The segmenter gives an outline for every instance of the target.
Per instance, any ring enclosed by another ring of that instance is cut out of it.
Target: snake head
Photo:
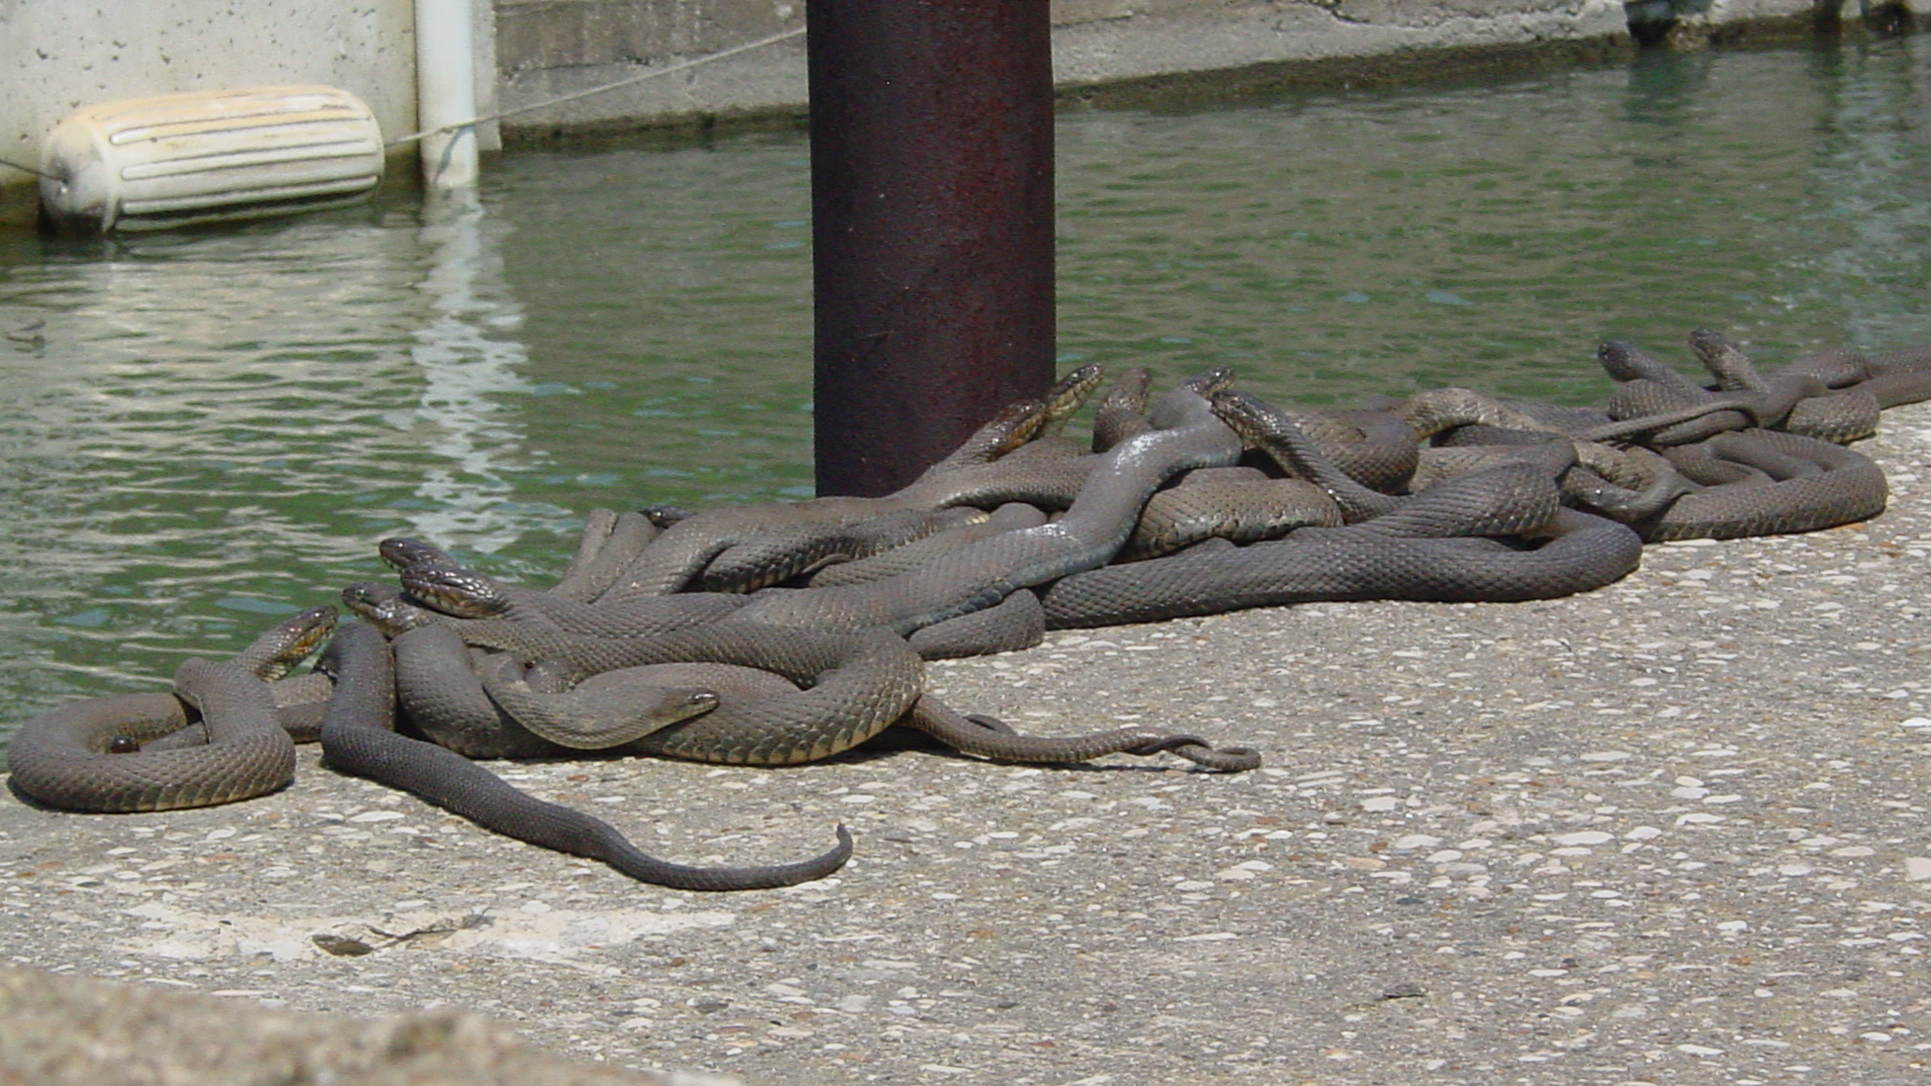
[[[1717,380],[1722,390],[1763,390],[1763,382],[1750,359],[1733,342],[1716,330],[1700,327],[1689,334],[1689,343],[1699,359]]]
[[[1597,360],[1608,375],[1618,382],[1626,382],[1644,379],[1659,379],[1679,382],[1684,380],[1671,369],[1629,341],[1613,340],[1602,343],[1597,350]]]
[[[459,568],[461,564],[445,551],[425,542],[402,537],[392,537],[382,540],[378,545],[379,553],[385,562],[398,571],[425,565]]]
[[[1060,426],[1084,405],[1102,381],[1104,373],[1103,368],[1097,364],[1086,364],[1075,369],[1054,383],[1043,396],[1045,432],[1057,432]]]
[[[235,658],[235,662],[254,675],[269,681],[281,678],[325,643],[335,628],[338,613],[336,607],[325,605],[303,611],[282,621],[260,635]]]
[[[504,654],[486,659],[478,668],[478,677],[489,697],[500,709],[530,731],[550,741],[573,749],[602,750],[613,748],[716,709],[722,700],[714,690],[637,680],[635,669],[598,673],[567,689],[545,690],[531,682],[531,673],[513,656]]]
[[[1619,487],[1605,480],[1585,483],[1577,487],[1574,496],[1583,506],[1611,519],[1631,524],[1661,516],[1681,497],[1698,489],[1697,485],[1675,471],[1666,471],[1641,490]]]
[[[1133,367],[1123,372],[1095,406],[1093,424],[1093,452],[1103,452],[1150,428],[1145,418],[1151,394],[1151,374],[1145,367]]]
[[[407,600],[396,586],[380,583],[365,582],[350,585],[343,589],[342,596],[344,605],[364,620],[392,637],[430,622],[432,617],[425,609]]]
[[[1235,376],[1232,367],[1214,367],[1186,380],[1179,387],[1190,391],[1203,398],[1208,399],[1230,387]]]
[[[509,609],[510,601],[502,586],[486,575],[462,568],[434,565],[418,565],[402,570],[399,579],[407,595],[445,614],[463,618],[490,618],[502,615]]]
[[[1297,430],[1293,423],[1270,406],[1249,393],[1237,390],[1223,390],[1211,394],[1210,401],[1215,415],[1239,436],[1247,447],[1259,447],[1283,429]]]
[[[284,618],[243,651],[243,659],[257,655],[266,655],[269,665],[252,670],[264,678],[281,678],[321,647],[336,630],[336,608],[324,605]]]

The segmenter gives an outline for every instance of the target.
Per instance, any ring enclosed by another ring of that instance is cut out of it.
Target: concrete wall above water
[[[1603,54],[1630,44],[1632,18],[1643,37],[1693,48],[1726,37],[1807,34],[1818,20],[1819,5],[1847,3],[1846,24],[1856,26],[1866,3],[1881,30],[1896,30],[1913,9],[1931,14],[1931,0],[1908,0],[1890,5],[1870,0],[1392,0],[1390,0],[1053,0],[1055,74],[1063,89],[1084,98],[1122,97],[1179,85],[1206,88],[1419,77],[1445,68]],[[637,76],[649,70],[804,26],[804,0],[496,0],[502,104],[510,110]],[[705,125],[720,120],[800,116],[805,102],[804,40],[793,40],[559,106],[521,112],[503,123],[509,142],[608,135],[659,126]]]
[[[1622,0],[1058,0],[1052,4],[1056,79],[1064,87],[1090,87],[1291,63],[1482,47],[1610,41],[1627,38]],[[510,110],[629,78],[656,67],[804,26],[804,0],[496,0],[503,105]],[[558,106],[522,113],[504,121],[506,139],[594,135],[651,126],[802,113],[806,91],[804,40],[796,37],[770,47]]]

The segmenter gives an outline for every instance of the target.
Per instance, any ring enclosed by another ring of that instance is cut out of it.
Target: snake
[[[1095,570],[1059,579],[1042,594],[1049,628],[1147,621],[1247,607],[1325,600],[1383,598],[1452,601],[1509,601],[1565,595],[1605,585],[1627,574],[1640,562],[1641,538],[1622,524],[1562,507],[1555,472],[1574,461],[1567,441],[1552,441],[1537,449],[1542,456],[1462,476],[1408,497],[1380,494],[1359,485],[1324,459],[1291,418],[1248,393],[1228,391],[1215,396],[1215,410],[1250,442],[1309,478],[1349,511],[1343,528],[1300,527],[1282,539],[1243,546],[1220,540],[1173,556]]]
[[[1193,386],[1164,396],[1151,415],[1152,427],[1102,453],[1106,463],[1061,519],[1047,525],[1009,531],[964,547],[938,562],[881,581],[819,589],[767,590],[721,621],[637,638],[591,637],[535,622],[500,621],[486,630],[465,626],[461,640],[574,671],[561,687],[598,672],[684,660],[758,665],[815,686],[795,698],[772,702],[752,701],[735,713],[727,706],[659,728],[656,721],[622,722],[615,715],[572,703],[553,714],[541,693],[499,661],[490,664],[483,683],[492,700],[528,731],[565,746],[599,749],[618,745],[695,760],[772,765],[822,759],[866,740],[904,713],[919,686],[918,654],[902,636],[995,606],[1017,591],[1102,563],[1121,548],[1150,493],[1179,470],[1228,462],[1240,452],[1239,443]],[[432,599],[470,583],[431,554],[405,569],[401,577],[412,593]],[[555,727],[558,718],[588,723],[588,735]],[[1222,378],[1211,375],[1195,387],[1212,389]],[[875,688],[858,680],[877,674],[884,685]],[[902,660],[897,669],[882,662],[894,651]],[[772,610],[790,622],[769,622]]]
[[[534,655],[528,640],[536,629],[621,638],[651,632],[637,624],[640,616],[658,616],[665,609],[698,609],[704,616],[689,623],[684,610],[672,625],[758,624],[830,632],[888,629],[902,636],[997,605],[1018,589],[1039,585],[1074,571],[1106,563],[1126,543],[1148,498],[1168,479],[1186,470],[1230,464],[1241,454],[1240,442],[1216,417],[1202,394],[1224,386],[1230,375],[1215,370],[1167,393],[1152,407],[1150,428],[1093,457],[1087,481],[1056,521],[991,534],[907,570],[869,582],[797,589],[771,587],[749,595],[691,592],[662,596],[610,592],[591,604],[506,590],[433,554],[394,547],[406,593],[400,596],[377,585],[352,585],[344,592],[344,603],[390,632],[440,619],[419,604],[426,600],[458,619],[469,643]],[[539,621],[519,621],[515,609],[525,605]],[[663,543],[693,518],[673,524],[657,541]]]
[[[877,578],[849,580],[802,590],[761,591],[717,622],[692,629],[682,654],[736,624],[818,630],[886,629],[914,636],[977,613],[983,620],[1016,608],[1032,617],[989,624],[1005,630],[1092,620],[1093,610],[1067,605],[1072,589],[1045,589],[1046,604],[1017,588],[1071,581],[1098,563],[1066,543],[1068,536],[1087,538],[1094,552],[1119,553],[1120,510],[1146,504],[1152,490],[1190,461],[1149,456],[1134,446],[1173,441],[1181,415],[1204,415],[1197,392],[1189,410],[1183,388],[1164,401],[1166,416],[1140,414],[1131,393],[1113,408],[1117,420],[1101,441],[1111,462],[1058,522],[976,536],[953,551]],[[1444,488],[1427,500],[1406,500],[1363,487],[1320,455],[1297,457],[1276,447],[1277,457],[1317,481],[1295,485],[1328,491],[1334,507],[1350,507],[1363,536],[1380,538],[1364,550],[1393,572],[1386,593],[1422,598],[1517,599],[1581,591],[1624,575],[1636,561],[1628,533],[1590,519],[1557,514],[1552,478],[1574,462],[1567,443],[1553,442],[1540,454],[1546,463],[1482,473],[1474,484]],[[575,701],[552,714],[543,698],[601,698],[602,693],[539,693],[510,674],[500,660],[486,675],[493,721],[499,710],[552,741],[575,747],[603,747],[632,742],[654,749],[644,732],[620,730],[612,713]],[[530,659],[566,658],[579,649],[571,631],[556,631],[554,603],[545,624],[511,620],[486,629],[468,626],[465,640]],[[491,605],[466,611],[460,589],[477,587],[447,563],[420,559],[403,570],[402,581],[412,594],[462,613],[508,613],[516,604],[514,593],[496,591]],[[1517,535],[1517,553],[1537,555],[1513,562],[1520,583],[1511,584],[1499,549],[1450,545],[1438,583],[1417,583],[1406,571],[1433,546],[1416,541],[1460,536]],[[676,753],[711,760],[774,762],[822,757],[876,732],[861,727],[832,745],[813,740],[798,747],[744,752],[714,738]],[[663,726],[665,736],[787,735],[787,728],[737,724],[724,714]],[[1158,596],[1162,580],[1183,566],[1147,563],[1077,582],[1096,585],[1110,578],[1144,581],[1143,591]],[[1316,534],[1303,533],[1297,546],[1252,553],[1259,569],[1277,577],[1280,561],[1319,553]],[[586,606],[585,613],[606,617],[657,599],[690,604],[706,593],[683,593]],[[1025,572],[1026,549],[1058,545],[1075,558],[1037,574]],[[1370,578],[1323,590],[1342,599],[1380,592]],[[549,725],[556,714],[590,728],[589,737],[565,737]],[[948,644],[929,655],[983,650],[983,640]],[[586,670],[627,667],[642,661],[603,658]],[[1298,433],[1287,414],[1269,408],[1263,413]],[[1109,496],[1106,480],[1137,479]],[[1290,598],[1311,590],[1303,584],[1286,590]],[[1162,494],[1185,495],[1186,482]],[[1619,433],[1638,430],[1610,420]],[[1208,603],[1185,604],[1191,614]],[[1215,461],[1228,459],[1224,444]],[[989,595],[997,607],[977,602]]]
[[[562,578],[546,592],[493,581],[425,543],[384,541],[397,583],[349,586],[343,600],[364,619],[339,631],[318,674],[282,678],[327,633],[321,617],[290,619],[231,660],[184,662],[171,693],[94,699],[36,716],[13,742],[14,789],[37,802],[86,810],[152,810],[241,799],[283,786],[293,769],[291,726],[319,719],[327,764],[404,787],[512,837],[601,859],[637,878],[699,890],[784,885],[834,872],[851,852],[850,835],[814,859],[756,868],[691,868],[643,855],[604,822],[521,794],[469,759],[552,756],[585,750],[776,766],[834,756],[895,727],[915,729],[966,755],[1024,762],[1170,751],[1210,769],[1249,769],[1259,757],[1243,748],[1213,748],[1195,736],[1131,729],[1063,737],[1018,736],[995,719],[958,713],[921,691],[921,660],[1035,644],[1044,630],[1324,599],[1516,600],[1568,594],[1607,584],[1636,566],[1644,540],[1801,531],[1876,515],[1886,498],[1881,470],[1841,444],[1868,433],[1876,409],[1931,396],[1931,351],[1821,352],[1766,374],[1720,334],[1700,329],[1690,343],[1714,379],[1702,387],[1623,342],[1603,344],[1597,358],[1621,385],[1606,410],[1493,400],[1441,389],[1352,411],[1275,408],[1230,388],[1219,370],[1155,398],[1145,371],[1130,371],[1098,401],[1087,447],[1060,432],[1098,386],[1098,367],[1077,369],[1039,398],[1012,405],[898,494],[685,512],[667,507],[593,511]],[[433,743],[394,732],[395,707]]]
[[[1598,351],[1599,362],[1622,384],[1609,402],[1608,413],[1616,419],[1641,418],[1692,405],[1728,400],[1733,406],[1695,420],[1651,432],[1650,444],[1664,446],[1694,442],[1722,432],[1750,427],[1786,426],[1794,431],[1847,442],[1874,433],[1879,407],[1869,393],[1854,388],[1833,393],[1822,379],[1810,373],[1784,374],[1772,379],[1761,377],[1736,348],[1711,330],[1699,330],[1691,334],[1691,346],[1720,382],[1718,390],[1704,389],[1627,341],[1606,342]]]
[[[491,830],[531,844],[595,859],[636,880],[685,890],[720,891],[779,887],[822,878],[841,868],[852,852],[852,839],[845,827],[837,827],[837,845],[819,856],[794,863],[739,867],[701,867],[668,862],[637,849],[616,827],[581,812],[527,795],[474,761],[442,746],[395,733],[395,671],[391,646],[381,631],[359,622],[343,627],[329,643],[337,685],[320,734],[325,762],[332,768],[408,791]]]
[[[1133,565],[1112,566],[1063,578],[1045,591],[1042,601],[1049,629],[1154,621],[1255,607],[1338,600],[1395,599],[1452,602],[1505,602],[1559,597],[1600,587],[1624,576],[1639,564],[1643,540],[1626,525],[1568,508],[1558,508],[1544,526],[1505,542],[1485,537],[1412,536],[1377,530],[1373,520],[1336,528],[1302,528],[1281,539],[1242,546],[1221,541]],[[1451,496],[1451,490],[1511,490],[1516,480],[1499,480],[1480,472],[1416,497],[1417,504]]]
[[[1598,354],[1611,371],[1628,379],[1621,389],[1676,390],[1644,401],[1652,412],[1621,419],[1570,416],[1558,421],[1464,390],[1435,390],[1416,396],[1399,408],[1426,435],[1451,434],[1454,445],[1426,449],[1414,483],[1419,488],[1440,478],[1520,456],[1519,448],[1568,437],[1577,463],[1558,477],[1571,503],[1628,523],[1650,542],[1808,531],[1869,519],[1883,510],[1889,493],[1881,470],[1865,456],[1827,440],[1753,425],[1759,421],[1785,421],[1797,405],[1820,405],[1809,416],[1816,431],[1855,435],[1863,429],[1857,398],[1809,395],[1824,384],[1814,375],[1773,387],[1754,378],[1746,360],[1715,333],[1699,332],[1692,340],[1718,369],[1760,386],[1757,392],[1713,392],[1701,389],[1625,342],[1604,343]],[[1776,461],[1779,470],[1741,474],[1727,466]],[[1643,431],[1659,448],[1608,444]]]
[[[294,740],[281,723],[282,707],[323,704],[331,684],[284,676],[328,639],[338,614],[332,606],[300,612],[263,633],[231,660],[188,659],[177,668],[173,692],[125,694],[73,702],[24,721],[9,749],[12,787],[44,805],[79,811],[127,813],[207,806],[260,796],[285,786],[293,777],[296,761]],[[270,682],[283,683],[280,694]]]
[[[1131,494],[1121,478],[1128,445],[1174,425],[1153,421],[1153,416],[1173,409],[1149,403],[1145,371],[1132,371],[1101,401],[1092,454],[1080,455],[1073,443],[1053,440],[1052,432],[1087,398],[1099,379],[1098,367],[1081,367],[1039,399],[1016,405],[974,434],[959,451],[935,464],[904,490],[881,498],[831,498],[779,505],[728,507],[672,524],[659,545],[647,548],[604,602],[620,602],[684,591],[750,591],[781,584],[833,563],[865,558],[933,534],[948,534],[947,544],[934,551],[957,552],[955,528],[986,517],[978,508],[1018,502],[1070,514],[1083,498],[1089,510],[1102,504],[1088,493]],[[1305,419],[1332,455],[1371,482],[1402,478],[1412,470],[1416,454],[1411,432],[1400,421],[1376,412],[1312,412]],[[1190,528],[1175,530],[1164,504],[1156,501],[1143,528],[1129,539],[1129,557],[1177,550],[1187,530],[1208,534],[1201,513],[1185,514]],[[770,603],[743,616],[748,620],[816,625],[831,596],[814,596],[810,616],[777,617],[791,606]],[[1271,527],[1245,530],[1277,534],[1291,525],[1276,516]],[[875,612],[853,615],[850,622],[873,624]],[[914,615],[903,620],[913,628],[931,623]],[[1306,515],[1295,509],[1284,517],[1297,524]],[[1151,440],[1167,446],[1176,443],[1172,434]],[[1069,527],[1094,519],[1090,511]],[[1301,494],[1283,499],[1292,507]],[[1225,384],[1225,373],[1208,379]]]
[[[836,496],[779,505],[727,506],[698,513],[671,524],[652,544],[641,551],[604,595],[613,600],[669,594],[683,589],[709,562],[731,546],[758,539],[776,527],[802,532],[814,529],[834,532],[889,512],[1004,501],[1046,501],[1065,506],[1084,485],[1088,462],[1064,456],[1029,465],[1033,470],[1014,472],[1003,456],[1051,430],[1081,406],[1101,379],[1098,366],[1077,368],[1038,399],[1013,404],[970,436],[955,452],[936,463],[900,491],[877,498]],[[776,569],[767,574],[767,583],[779,583],[805,568]]]
[[[866,584],[756,595],[744,608],[713,624],[637,638],[587,637],[538,622],[500,622],[485,632],[467,626],[463,641],[513,654],[486,662],[482,682],[491,703],[529,732],[553,743],[580,749],[629,748],[700,760],[769,765],[821,759],[865,741],[905,712],[919,685],[918,654],[901,636],[994,607],[1017,591],[1103,562],[1120,549],[1151,492],[1178,470],[1226,462],[1239,453],[1239,443],[1197,391],[1217,387],[1225,378],[1212,374],[1163,398],[1150,414],[1150,427],[1101,454],[1106,461],[1059,522],[1009,531],[964,547],[933,566]],[[786,699],[743,699],[669,725],[647,713],[635,717],[601,690],[582,695],[572,688],[589,675],[680,660],[756,664],[813,686]],[[437,554],[395,543],[385,548],[412,594],[434,599],[470,583]],[[540,690],[515,670],[527,658],[548,664],[554,689]],[[773,599],[789,622],[774,625],[765,619]]]
[[[590,739],[582,719],[569,722],[567,736],[528,727],[517,697],[504,698],[503,676],[472,668],[467,649],[450,628],[430,625],[394,639],[400,699],[414,725],[439,744],[470,757],[528,757],[569,755],[610,741],[605,754],[682,754],[680,747],[644,736],[627,740],[615,731]],[[619,706],[678,701],[698,692],[718,701],[713,712],[734,717],[726,730],[722,717],[710,723],[722,730],[747,733],[747,721],[782,735],[823,714],[807,710],[807,698],[822,702],[832,694],[800,689],[799,683],[763,663],[769,658],[750,645],[740,658],[761,660],[756,667],[716,660],[733,654],[707,650],[710,660],[629,665],[631,659],[658,659],[687,655],[680,646],[585,646],[599,660],[624,664],[585,679],[603,684],[597,693]],[[1116,753],[1145,756],[1168,751],[1212,770],[1237,771],[1257,766],[1260,755],[1244,747],[1214,747],[1199,737],[1135,727],[1064,737],[1020,736],[994,718],[959,713],[915,686],[901,713],[874,726],[839,736],[835,753],[855,747],[893,725],[924,732],[957,751],[1010,762],[1076,762]],[[873,660],[838,661],[851,671],[879,670],[878,652],[890,639],[876,639],[869,647]],[[570,715],[570,705],[555,705],[545,714],[550,724]],[[701,747],[701,761],[741,761]],[[766,635],[796,643],[796,631],[768,631]],[[911,666],[902,658],[884,667]],[[760,751],[747,751],[747,760],[758,760]]]
[[[845,634],[779,628],[753,623],[722,623],[654,636],[623,639],[563,637],[551,640],[536,657],[550,670],[538,683],[499,664],[482,673],[486,693],[531,731],[566,746],[593,750],[628,743],[632,749],[686,759],[731,764],[781,765],[825,759],[871,738],[902,715],[919,693],[923,677],[922,660],[902,637],[882,629]],[[612,721],[606,728],[555,728],[558,719],[586,720],[580,708],[567,705],[552,713],[541,703],[569,697],[568,690],[589,675],[636,666],[694,661],[760,667],[809,686],[788,698],[736,701],[675,723]],[[518,655],[496,658],[516,666]]]
[[[1240,440],[1217,419],[1204,395],[1224,386],[1230,375],[1215,370],[1166,393],[1149,410],[1150,429],[1122,441],[1100,455],[1089,482],[1058,519],[1036,527],[1000,533],[895,576],[863,584],[762,591],[726,620],[830,630],[889,628],[902,635],[997,604],[1013,592],[1107,563],[1126,543],[1148,498],[1168,479],[1186,470],[1232,464],[1242,452]]]
[[[1881,468],[1861,453],[1827,442],[1787,432],[1755,429],[1717,434],[1697,444],[1664,449],[1669,465],[1695,485],[1663,513],[1633,524],[1647,541],[1705,538],[1721,539],[1809,531],[1867,520],[1880,514],[1888,502],[1888,485]]]
[[[911,508],[890,510],[856,523],[810,523],[783,527],[727,548],[710,560],[693,582],[695,591],[746,593],[810,574],[831,564],[846,563],[888,552],[954,528],[986,522],[990,515],[974,507],[947,507],[936,509]]]
[[[642,511],[617,511],[605,508],[590,510],[576,548],[557,583],[548,591],[556,597],[582,602],[594,600],[607,591],[642,551],[662,532],[663,528]]]

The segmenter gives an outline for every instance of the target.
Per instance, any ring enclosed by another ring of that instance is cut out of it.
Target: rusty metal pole
[[[896,490],[1009,402],[1041,392],[1054,377],[1053,89],[1047,0],[809,0],[807,7],[815,298],[815,434],[817,493],[875,495]]]

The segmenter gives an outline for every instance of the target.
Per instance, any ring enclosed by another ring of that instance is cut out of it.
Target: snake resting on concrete
[[[136,812],[203,806],[249,798],[278,789],[292,779],[296,761],[294,741],[280,720],[279,706],[323,706],[333,689],[321,676],[286,679],[289,670],[327,640],[335,625],[336,609],[324,606],[299,613],[266,631],[233,660],[217,663],[193,658],[177,669],[174,692],[95,698],[65,705],[25,722],[8,749],[13,788],[48,806],[87,811]],[[165,737],[189,735],[200,741],[168,744]],[[280,697],[270,685],[279,679],[283,685]]]
[[[338,631],[316,672],[286,677],[333,629],[334,609],[320,607],[275,626],[232,661],[183,663],[171,693],[126,695],[63,706],[26,722],[11,747],[14,790],[39,803],[78,810],[142,811],[240,800],[285,786],[294,770],[294,738],[320,733],[326,765],[403,788],[498,832],[602,861],[639,880],[700,891],[778,886],[829,875],[851,855],[850,835],[807,861],[742,867],[696,868],[645,855],[607,823],[521,793],[470,759],[644,753],[727,764],[784,765],[832,757],[895,727],[914,729],[970,756],[1039,763],[1170,752],[1214,771],[1257,766],[1257,752],[1149,728],[1060,737],[1021,736],[994,719],[957,712],[923,690],[923,659],[1027,647],[1047,630],[1331,599],[1522,600],[1587,591],[1635,569],[1644,541],[1811,530],[1877,515],[1887,498],[1881,470],[1842,444],[1870,433],[1882,408],[1931,396],[1931,348],[1869,355],[1826,351],[1766,375],[1719,334],[1698,330],[1690,344],[1713,378],[1702,386],[1624,342],[1604,344],[1597,359],[1621,386],[1603,410],[1508,402],[1448,388],[1346,412],[1267,405],[1215,370],[1155,398],[1145,372],[1129,371],[1098,401],[1088,448],[1060,432],[1100,383],[1098,367],[1080,368],[1039,398],[1012,405],[907,488],[883,498],[840,498],[707,510],[593,511],[559,581],[547,591],[499,582],[423,542],[387,539],[379,549],[398,579],[348,587],[342,598],[363,619]]]

